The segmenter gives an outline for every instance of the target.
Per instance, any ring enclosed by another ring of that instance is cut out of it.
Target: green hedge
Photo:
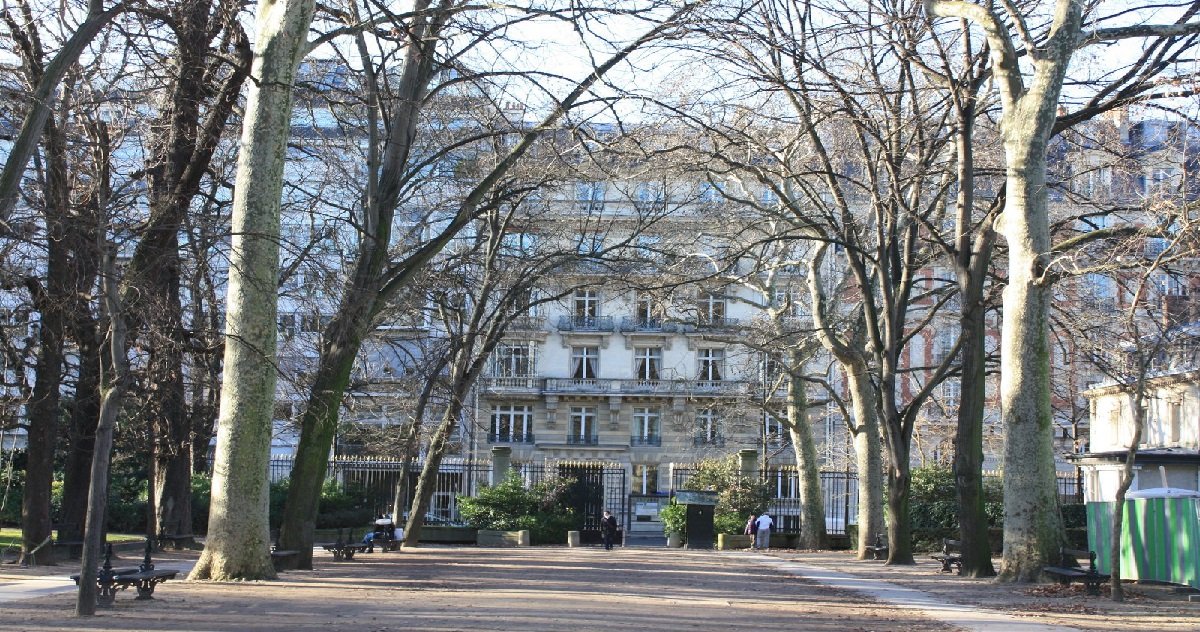
[[[568,531],[581,529],[583,521],[570,506],[570,496],[578,491],[575,487],[575,479],[552,477],[526,488],[522,479],[515,471],[511,471],[505,480],[496,485],[483,487],[475,497],[459,496],[458,501],[460,513],[470,526],[480,529],[511,531],[529,529],[532,544],[565,544]]]

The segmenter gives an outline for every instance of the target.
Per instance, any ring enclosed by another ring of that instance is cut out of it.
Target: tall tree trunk
[[[457,422],[462,410],[461,397],[454,393],[443,418],[431,439],[424,465],[417,484],[404,533],[404,547],[418,547],[425,515],[429,509],[433,494],[436,490],[440,465],[446,451],[448,443],[457,427]]]
[[[291,119],[291,97],[298,64],[305,50],[314,8],[313,0],[266,0],[258,6],[252,81],[248,92],[234,194],[224,370],[207,541],[191,579],[262,579],[276,576],[270,558],[268,481],[267,477],[276,379],[275,366],[278,268],[282,179]]]
[[[289,482],[289,491],[285,503],[279,543],[281,548],[300,551],[297,563],[299,569],[311,569],[315,522],[318,510],[321,489],[327,474],[329,454],[337,427],[340,407],[350,376],[363,331],[356,331],[352,339],[337,339],[328,341],[312,385],[308,403],[301,417],[301,434]],[[331,325],[330,329],[349,337],[350,333]],[[363,326],[367,323],[346,323],[342,326]]]
[[[77,378],[68,434],[69,443],[65,466],[61,515],[61,523],[70,526],[63,535],[72,540],[82,541],[83,537],[96,430],[100,414],[100,349],[95,337],[97,333],[93,326],[88,328],[78,328],[74,337],[77,341],[79,357]]]
[[[128,363],[125,322],[120,303],[115,263],[110,253],[105,257],[103,287],[104,302],[109,319],[109,334],[105,346],[101,375],[102,386],[99,418],[97,425],[88,499],[88,508],[76,610],[78,616],[94,615],[96,606],[97,572],[105,544],[105,527],[113,431],[128,380]]]
[[[910,514],[910,499],[911,467],[908,441],[902,441],[895,437],[888,437],[889,449],[889,461],[887,465],[887,526],[889,550],[887,564],[903,564],[910,565],[915,563],[912,547],[912,538]]]
[[[864,361],[858,360],[842,364],[851,398],[852,410],[855,418],[853,434],[858,482],[858,522],[857,545],[858,559],[867,559],[866,547],[872,545],[876,534],[884,531],[883,506],[883,470],[880,431],[875,406],[876,393]]]
[[[799,547],[803,549],[823,549],[829,547],[825,521],[825,513],[818,464],[811,426],[808,416],[808,404],[805,384],[800,377],[800,369],[803,365],[803,360],[799,352],[792,348],[788,365],[795,374],[790,377],[787,387],[787,405],[788,427],[797,464],[801,510],[801,529]]]
[[[28,279],[35,306],[40,314],[39,347],[31,399],[27,406],[28,423],[26,480],[22,501],[22,563],[53,564],[53,549],[43,545],[51,535],[51,493],[59,418],[61,414],[61,390],[65,363],[64,348],[68,320],[66,310],[74,297],[68,240],[71,202],[65,140],[53,121],[46,123],[45,149],[47,169],[45,188],[45,215],[47,239],[47,256],[44,288],[36,279]]]
[[[986,361],[983,296],[981,282],[977,290],[960,291],[964,311],[960,317],[961,355],[960,399],[955,437],[954,471],[959,514],[959,533],[962,544],[962,575],[972,577],[989,577],[996,574],[991,561],[989,528],[984,499],[982,470],[983,458],[983,420],[986,403]]]
[[[1058,502],[1053,444],[1048,329],[1049,285],[1042,279],[1050,246],[1045,180],[1046,168],[1044,139],[1034,137],[1032,131],[1021,130],[1018,121],[1006,124],[1007,200],[1003,216],[1003,233],[1008,244],[1008,277],[1003,299],[1004,313],[1002,330],[1001,407],[1004,430],[1004,546],[1002,578],[1019,581],[1036,581],[1063,541],[1063,527]],[[1054,110],[1039,114],[1053,119]]]

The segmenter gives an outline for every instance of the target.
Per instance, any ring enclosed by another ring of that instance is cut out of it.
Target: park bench
[[[51,546],[56,549],[60,548],[66,550],[68,557],[73,558],[77,558],[81,556],[83,544],[82,537],[82,533],[76,523],[62,523],[51,526],[56,533],[56,537],[51,542]]]
[[[323,544],[322,548],[327,551],[333,553],[335,561],[352,560],[355,553],[371,552],[373,545],[355,541],[351,531],[349,541],[344,541],[341,536],[341,530],[339,530],[339,536],[337,542]]]
[[[160,526],[157,538],[157,543],[159,551],[164,550],[167,542],[172,542],[172,547],[176,550],[180,550],[185,543],[190,543],[194,541],[194,536],[189,529],[187,533],[181,533],[180,521],[176,520],[172,521],[164,521]]]
[[[273,566],[276,572],[296,569],[299,561],[299,551],[295,550],[284,550],[279,548],[279,532],[275,531],[270,553]]]
[[[1060,550],[1060,558],[1058,566],[1049,566],[1043,567],[1043,573],[1055,577],[1060,584],[1067,585],[1074,581],[1079,581],[1084,584],[1089,595],[1100,595],[1099,584],[1109,581],[1110,575],[1098,573],[1095,565],[1096,555],[1095,551],[1070,549],[1063,546]],[[1079,562],[1080,559],[1088,559],[1088,568],[1084,569]]]
[[[146,542],[145,555],[142,564],[135,568],[127,568],[113,569],[112,564],[112,544],[107,544],[103,566],[97,574],[97,593],[96,598],[98,607],[111,607],[115,600],[116,593],[126,588],[135,587],[138,595],[134,600],[146,600],[153,599],[153,593],[157,584],[175,578],[179,571],[175,569],[156,569],[150,556],[154,545],[152,539],[148,538]],[[80,580],[80,574],[70,576],[77,585]]]
[[[941,553],[929,555],[933,559],[939,561],[942,565],[940,572],[951,572],[957,568],[957,572],[961,575],[961,564],[962,560],[961,549],[961,541],[952,539],[943,539],[943,545]]]
[[[877,532],[875,540],[873,545],[865,547],[865,551],[870,554],[872,560],[884,560],[887,558],[889,551],[889,547],[884,538],[883,534]]]

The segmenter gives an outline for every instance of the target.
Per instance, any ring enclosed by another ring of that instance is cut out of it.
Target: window
[[[601,232],[587,232],[576,234],[576,250],[577,254],[583,257],[594,257],[599,255],[604,252],[605,234]]]
[[[940,385],[942,403],[945,407],[949,408],[958,407],[961,397],[961,382],[957,379],[948,379]]]
[[[720,381],[724,372],[723,362],[724,360],[724,349],[717,349],[709,348],[698,350],[699,370],[699,375],[698,379],[702,381]]]
[[[636,297],[635,310],[635,318],[637,325],[643,327],[661,325],[662,313],[661,306],[652,294],[645,292],[639,292]]]
[[[635,349],[635,373],[636,379],[644,381],[656,380],[660,379],[660,369],[662,361],[662,349],[658,347],[639,347]]]
[[[596,347],[585,347],[572,347],[572,354],[571,377],[578,380],[588,380],[597,379],[598,373],[599,349]]]
[[[596,433],[596,413],[594,407],[584,406],[575,406],[571,408],[568,432],[567,442],[573,444],[595,444],[599,442]]]
[[[532,254],[536,249],[538,242],[538,236],[532,233],[518,232],[512,232],[504,235],[501,245],[503,253],[510,256],[520,256]]]
[[[650,261],[657,261],[661,256],[661,237],[657,235],[643,235],[637,235],[635,242],[636,256],[640,259]]]
[[[278,314],[278,331],[286,337],[290,337],[294,335],[296,331],[296,318],[295,314]]]
[[[293,405],[291,401],[283,402],[277,402],[274,404],[273,415],[273,419],[278,420],[290,420],[293,414]]]
[[[706,292],[701,294],[699,301],[699,324],[722,324],[725,322],[726,310],[726,304],[725,299],[722,295]]]
[[[780,419],[768,411],[764,411],[763,420],[763,436],[764,440],[769,447],[781,447],[790,444],[790,435],[783,420]]]
[[[952,351],[957,340],[957,334],[955,331],[942,329],[944,330],[937,332],[934,342],[932,360],[934,365],[938,365],[945,361]]]
[[[657,407],[634,407],[631,432],[631,444],[636,446],[641,445],[660,445],[660,431],[661,413]]]
[[[493,377],[529,377],[535,374],[535,342],[521,342],[519,343],[501,343],[497,348],[493,362]]]
[[[786,374],[785,367],[780,358],[777,354],[764,353],[762,357],[761,366],[761,378],[765,386],[770,387],[779,387],[784,385],[788,379]]]
[[[658,492],[657,471],[657,466],[653,465],[633,464],[632,489],[632,493],[645,495],[654,494]]]
[[[577,290],[574,297],[574,321],[576,326],[595,326],[599,313],[599,293],[595,290]]]
[[[724,198],[723,192],[726,186],[722,183],[705,183],[701,185],[699,197],[700,201],[706,203],[712,203],[720,201]]]
[[[662,210],[665,206],[665,198],[663,185],[660,183],[642,183],[637,188],[635,194],[635,208],[641,211],[653,211]]]
[[[719,417],[715,410],[711,409],[702,409],[697,412],[696,421],[696,439],[695,443],[698,445],[719,445],[723,443],[721,436],[719,425]]]
[[[532,407],[527,405],[495,405],[493,409],[491,419],[491,429],[489,435],[489,443],[527,443],[532,442]]]
[[[796,318],[806,316],[803,310],[803,304],[800,300],[799,293],[793,290],[785,289],[777,289],[773,291],[772,302],[772,307],[782,310],[783,317]]]
[[[576,184],[576,192],[577,206],[583,210],[602,210],[603,208],[606,195],[606,183],[601,181],[583,181]]]
[[[1168,403],[1168,445],[1178,445],[1181,439],[1182,411],[1182,403],[1179,401],[1173,401]]]

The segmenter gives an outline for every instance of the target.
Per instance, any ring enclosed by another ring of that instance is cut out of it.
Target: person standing
[[[768,512],[764,511],[756,520],[756,529],[755,539],[757,548],[764,550],[769,550],[770,538],[770,533],[774,523]]]
[[[601,521],[601,532],[604,546],[606,550],[612,550],[613,546],[613,541],[618,528],[617,520],[609,511],[605,510]]]
[[[755,514],[751,513],[746,523],[744,530],[744,535],[751,535],[751,549],[756,549],[756,544],[755,540],[756,538],[757,525],[756,521],[757,517]]]

